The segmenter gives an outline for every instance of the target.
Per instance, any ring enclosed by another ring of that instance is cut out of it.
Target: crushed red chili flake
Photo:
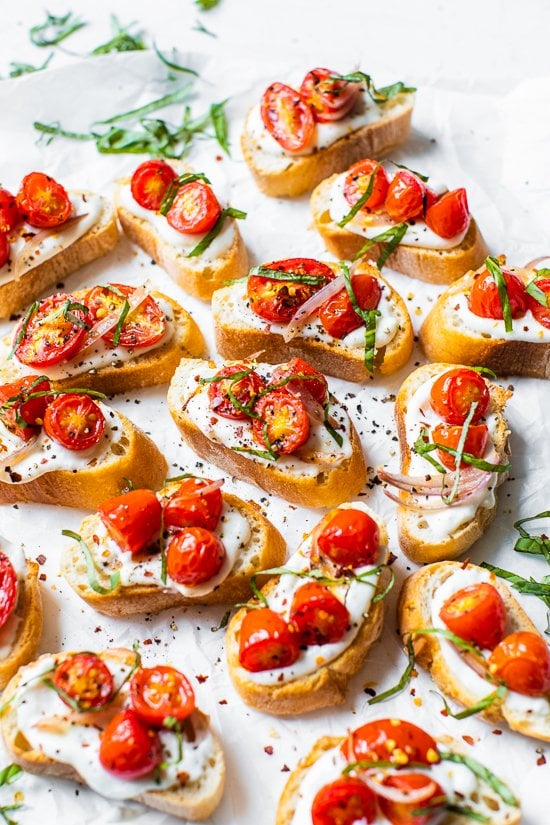
[[[290,770],[290,769],[285,763],[281,769],[281,772],[289,772]]]
[[[541,766],[546,764],[546,759],[544,755],[540,755],[536,762],[537,766]]]
[[[46,581],[47,579],[47,577],[45,573],[41,573],[39,576],[39,580],[42,581]]]
[[[209,679],[208,675],[203,675],[199,674],[195,676],[197,677],[196,678],[200,685],[207,681],[208,677]]]
[[[268,755],[273,755],[274,750],[273,746],[269,745],[264,747],[264,752]]]
[[[36,557],[36,562],[41,566],[45,564],[46,560],[47,560],[45,555],[41,554]]]
[[[462,739],[468,744],[472,747],[475,743],[473,737],[472,737],[468,735],[462,735]]]
[[[145,639],[143,642],[144,645],[151,645],[153,643],[152,640],[153,639]]]
[[[227,700],[223,699],[221,700],[219,700],[218,704],[222,705],[226,705],[228,704]]]
[[[498,729],[495,729],[491,732],[495,735],[502,735],[502,730]]]

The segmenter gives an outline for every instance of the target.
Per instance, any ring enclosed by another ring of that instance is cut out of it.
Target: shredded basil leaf
[[[373,605],[385,598],[393,588],[395,581],[395,575],[394,570],[390,568],[390,579],[384,590],[374,595],[372,602]]]
[[[516,542],[514,546],[514,550],[521,552],[537,555],[542,555],[550,565],[550,538],[543,535],[531,535],[522,525],[531,521],[546,518],[550,518],[550,510],[539,513],[531,517],[526,517],[515,522],[513,526],[520,533],[520,537]]]
[[[23,770],[18,764],[12,763],[0,770],[0,786],[13,783],[23,772]]]
[[[486,375],[492,379],[497,379],[497,375],[490,369],[486,367],[482,366],[470,366],[469,369],[483,375]]]
[[[97,579],[95,564],[91,551],[86,543],[79,534],[65,529],[61,531],[63,536],[71,538],[79,544],[86,562],[88,582],[91,589],[101,595],[109,595],[119,587],[120,583],[120,573],[118,570],[110,576],[110,584],[109,588],[102,587]]]
[[[347,293],[353,308],[356,313],[363,321],[365,325],[365,339],[364,362],[366,369],[373,374],[374,371],[374,361],[376,353],[376,320],[381,314],[378,309],[364,310],[360,307],[352,285],[352,281],[350,271],[347,265],[341,260],[340,266],[344,280]]]
[[[137,108],[96,122],[98,125],[109,125],[123,121],[130,121],[171,105],[177,104],[189,98],[191,88],[191,83],[189,83],[179,89],[166,95],[156,100]]]
[[[403,222],[380,233],[367,241],[356,254],[353,259],[355,261],[364,256],[367,251],[375,244],[383,244],[383,248],[377,260],[376,265],[379,270],[381,270],[390,256],[401,242],[407,231],[409,223]]]
[[[177,476],[169,478],[165,478],[164,485],[166,485],[170,483],[179,481],[190,478],[196,478],[198,477],[193,474],[189,473],[184,473]]]
[[[169,185],[162,199],[159,209],[159,213],[165,216],[171,208],[180,188],[187,184],[200,180],[207,184],[210,184],[210,180],[202,173],[183,173],[173,180]]]
[[[403,164],[398,163],[392,160],[388,160],[391,164],[399,168],[410,172],[422,181],[422,182],[427,183],[430,177],[420,173]]]
[[[162,63],[169,68],[174,71],[191,74],[199,78],[199,73],[195,70],[190,68],[181,66],[172,61],[168,60],[161,52],[157,46],[155,42],[153,44],[153,48],[157,56]]]
[[[25,337],[27,333],[28,326],[33,316],[37,313],[39,306],[39,302],[34,301],[29,308],[23,320],[19,331],[16,337],[13,345],[8,356],[7,360],[12,360],[16,350]]]
[[[124,303],[113,334],[113,346],[118,347],[122,330],[126,319],[130,311],[130,305],[129,301],[125,297]]]
[[[195,4],[205,11],[211,10],[219,4],[220,0],[194,0]]]
[[[210,115],[214,129],[215,136],[219,144],[229,157],[230,153],[228,139],[228,127],[227,118],[224,109],[227,99],[221,102],[212,104],[210,108]]]
[[[94,49],[90,54],[94,56],[115,52],[122,52],[144,50],[146,49],[145,43],[139,33],[133,36],[130,32],[130,28],[136,24],[132,23],[125,27],[122,26],[116,15],[111,14],[111,25],[113,36],[110,40]]]
[[[549,294],[548,294],[538,287],[536,281],[541,277],[538,271],[536,276],[527,284],[526,288],[526,292],[532,297],[541,305],[546,308],[550,307],[549,306]]]
[[[416,87],[407,87],[403,82],[399,81],[393,84],[377,89],[374,84],[370,75],[360,71],[355,72],[340,76],[336,75],[333,80],[343,80],[348,83],[364,83],[367,91],[374,103],[381,104],[386,103],[401,93],[416,92]]]
[[[54,52],[51,52],[43,64],[39,66],[33,66],[32,64],[15,62],[11,62],[9,76],[11,78],[17,78],[24,75],[46,69],[54,56]]]
[[[57,45],[78,30],[88,24],[70,11],[67,14],[58,16],[48,13],[44,23],[32,26],[29,31],[29,36],[32,43],[39,47],[52,46]]]
[[[483,561],[480,566],[490,571],[499,577],[510,582],[512,587],[519,592],[523,594],[535,596],[543,601],[546,606],[550,609],[550,583],[546,581],[538,582],[532,578],[528,579],[524,578],[519,575]]]
[[[291,272],[285,272],[260,265],[251,268],[248,275],[243,280],[248,280],[249,277],[256,276],[267,278],[274,280],[291,282],[314,286],[321,286],[326,284],[327,280],[325,276],[317,276]]]
[[[353,219],[353,218],[368,201],[372,193],[377,172],[381,164],[377,164],[370,175],[368,184],[366,190],[359,198],[346,215],[338,222],[338,226],[343,227]]]
[[[197,20],[195,25],[193,28],[193,30],[203,33],[211,37],[216,38],[217,36],[215,33],[209,30],[202,24],[200,20]]]
[[[505,696],[508,690],[505,685],[499,685],[497,690],[487,695],[470,707],[462,711],[455,713],[452,711],[445,697],[435,691],[430,691],[439,696],[443,702],[446,714],[454,719],[461,720],[474,715],[486,709]]]
[[[448,472],[446,468],[428,454],[435,450],[440,450],[456,457],[458,450],[436,442],[428,442],[429,432],[427,427],[424,427],[413,446],[413,450],[434,466],[440,473],[444,474]],[[462,461],[484,471],[502,473],[509,471],[512,464],[493,464],[466,452],[462,452],[461,457]]]
[[[499,262],[496,258],[490,256],[485,259],[485,266],[496,282],[498,293],[503,315],[505,332],[513,332],[513,323],[511,307],[505,277]]]
[[[324,414],[323,425],[329,434],[335,441],[340,448],[343,444],[343,438],[340,433],[338,433],[330,423],[329,416],[330,402],[327,402],[323,407]]]
[[[218,219],[212,228],[198,244],[189,252],[187,257],[195,257],[200,255],[206,250],[221,231],[226,218],[228,217],[236,219],[244,219],[247,217],[247,213],[231,207],[227,207],[222,210]]]
[[[211,632],[216,632],[227,627],[231,613],[231,610],[227,610],[223,615],[219,625],[210,627]]]
[[[519,801],[513,794],[507,785],[486,767],[470,756],[457,753],[440,751],[441,760],[465,765],[476,777],[486,783],[502,800],[506,804],[512,807],[519,807]]]
[[[469,428],[478,406],[478,402],[472,402],[468,413],[463,425],[456,450],[455,463],[455,476],[453,486],[449,496],[442,496],[443,503],[450,505],[456,496],[459,488],[461,475],[460,466],[461,466],[464,449]]]
[[[415,654],[411,636],[409,636],[407,640],[407,645],[408,663],[404,671],[397,684],[385,691],[368,700],[368,705],[377,704],[386,700],[401,692],[408,684],[415,666]]]

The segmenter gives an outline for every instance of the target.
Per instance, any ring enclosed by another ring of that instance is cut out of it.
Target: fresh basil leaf
[[[222,229],[226,218],[229,217],[236,219],[246,219],[247,213],[228,206],[222,210],[218,219],[212,228],[196,246],[188,253],[187,257],[195,257],[201,255],[210,245],[214,239],[218,236]]]
[[[442,473],[447,473],[448,470],[427,454],[435,450],[439,450],[456,457],[458,450],[436,442],[429,442],[425,440],[428,432],[427,428],[423,428],[419,437],[413,446],[413,450],[428,461]],[[494,464],[486,461],[466,452],[462,452],[461,457],[462,461],[484,471],[502,473],[507,472],[511,469],[511,464]]]
[[[189,83],[179,89],[164,96],[156,100],[137,108],[96,122],[98,125],[108,125],[124,121],[130,121],[171,105],[180,103],[189,98],[191,88],[191,84]]]
[[[519,807],[519,801],[513,794],[507,785],[501,780],[491,771],[472,757],[471,756],[457,753],[440,751],[441,760],[465,765],[477,778],[482,780],[487,785],[501,798],[504,803],[512,807]]]
[[[9,78],[17,78],[24,75],[46,69],[54,56],[54,52],[51,52],[43,64],[39,66],[34,66],[30,64],[26,63],[11,62],[10,65],[11,69],[9,73]]]
[[[111,18],[111,27],[113,32],[113,36],[110,40],[94,49],[90,55],[94,56],[116,52],[121,52],[145,50],[146,46],[140,34],[132,35],[129,29],[136,24],[132,23],[127,27],[123,27],[116,16],[112,13]]]
[[[505,332],[513,332],[513,321],[511,307],[505,279],[500,263],[496,258],[490,256],[485,259],[485,266],[496,282],[498,293],[503,315]]]
[[[482,366],[469,366],[469,369],[478,373],[482,375],[486,375],[492,379],[497,379],[497,375],[490,369],[486,367]]]
[[[220,0],[194,0],[195,4],[203,10],[206,11],[211,10],[219,4]]]
[[[395,575],[394,571],[390,567],[390,577],[389,581],[384,590],[374,595],[372,600],[372,604],[375,604],[385,598],[393,588],[395,581]]]
[[[32,26],[29,31],[29,36],[32,43],[37,46],[41,47],[57,45],[78,30],[88,24],[82,20],[71,12],[66,13],[68,14],[58,16],[48,13],[44,23]]]
[[[520,534],[521,538],[517,540],[514,549],[519,552],[524,552],[537,555],[542,555],[550,565],[550,539],[544,535],[531,535],[522,525],[531,521],[541,519],[550,518],[550,510],[544,511],[531,517],[527,517],[519,520],[514,523],[514,527]]]
[[[407,645],[408,663],[402,675],[396,685],[368,700],[368,705],[377,704],[386,700],[401,692],[408,684],[415,666],[415,654],[411,636],[407,640]]]
[[[215,136],[219,144],[228,156],[230,155],[228,140],[228,127],[227,118],[223,107],[227,104],[227,99],[221,102],[212,104],[210,108],[210,115],[214,129]]]
[[[70,131],[64,130],[58,122],[47,124],[37,121],[33,121],[33,128],[40,132],[40,133],[52,136],[47,140],[48,145],[54,137],[59,136],[75,140],[87,141],[88,140],[96,140],[100,136],[92,132],[88,133],[77,133]]]
[[[352,285],[352,281],[350,271],[345,262],[341,261],[340,266],[344,280],[345,286],[349,299],[356,314],[361,318],[365,325],[365,339],[364,362],[365,366],[370,373],[374,372],[374,362],[376,351],[376,319],[382,314],[376,309],[368,310],[364,310],[360,307]]]
[[[475,811],[470,807],[447,803],[445,807],[446,811],[457,815],[463,817],[471,819],[474,821],[482,823],[490,823],[491,819],[490,817]]]
[[[403,164],[398,163],[392,160],[388,160],[391,164],[399,168],[410,172],[422,181],[422,182],[427,183],[430,177],[420,173]]]
[[[399,81],[387,86],[381,87],[377,90],[377,94],[386,102],[392,99],[402,93],[413,93],[417,90],[416,87],[406,86],[403,82]]]
[[[157,46],[155,42],[153,44],[153,48],[157,56],[162,63],[169,68],[174,71],[190,74],[199,77],[199,73],[195,70],[190,68],[181,66],[172,61],[168,60],[161,52]]]
[[[449,496],[442,496],[443,503],[450,505],[456,496],[460,485],[461,472],[460,468],[463,458],[464,448],[469,428],[478,405],[478,402],[472,402],[468,413],[463,425],[460,435],[456,450],[455,461],[455,475],[452,489]]]
[[[113,335],[113,345],[115,348],[118,347],[123,326],[128,315],[130,311],[130,305],[129,301],[125,298],[123,306],[115,327]]]
[[[506,694],[508,690],[505,685],[499,685],[498,689],[487,695],[470,707],[454,714],[444,696],[434,691],[430,691],[437,694],[443,702],[446,714],[454,719],[461,720],[477,714],[483,711],[488,707],[492,706],[495,702],[501,700]]]
[[[248,448],[240,447],[231,447],[232,450],[236,452],[241,452],[247,454],[267,460],[276,461],[279,457],[275,452],[265,451]]]
[[[355,72],[340,76],[336,75],[334,80],[343,80],[349,83],[362,83],[365,85],[367,92],[373,101],[378,104],[383,104],[389,101],[401,93],[417,91],[415,87],[407,87],[403,82],[399,81],[393,84],[377,89],[374,84],[370,75],[360,71]]]
[[[331,437],[332,437],[339,447],[342,447],[343,443],[343,438],[340,433],[337,432],[331,424],[329,418],[329,414],[330,402],[326,403],[323,408],[324,414],[323,425]]]
[[[207,184],[210,184],[210,180],[202,173],[183,173],[173,180],[169,185],[164,195],[159,208],[159,213],[165,216],[171,208],[176,197],[181,187],[190,183],[197,181],[202,181]]]
[[[12,763],[0,770],[0,786],[3,786],[7,784],[10,784],[17,780],[19,776],[23,773],[23,770],[18,764]]]
[[[25,337],[27,333],[28,326],[33,316],[37,313],[39,306],[39,302],[34,301],[25,315],[18,333],[14,341],[13,345],[7,358],[7,360],[12,360],[16,350]]]
[[[271,279],[272,280],[285,281],[314,286],[322,286],[327,283],[327,279],[323,276],[316,276],[291,272],[285,272],[260,265],[251,268],[248,275],[242,280],[246,280],[252,276],[257,276]]]
[[[86,543],[79,534],[66,529],[61,531],[63,536],[71,538],[79,544],[86,562],[88,582],[91,589],[101,595],[108,595],[115,591],[120,586],[120,573],[118,570],[110,576],[110,584],[109,588],[105,588],[99,584],[96,573],[95,563],[91,551]]]
[[[377,164],[370,175],[367,187],[363,193],[344,217],[338,222],[338,226],[343,227],[353,219],[353,218],[368,201],[372,193],[377,172],[381,164]]]
[[[537,286],[536,281],[541,277],[538,271],[536,276],[527,284],[526,288],[526,292],[532,297],[541,305],[546,308],[550,307],[549,300],[549,295]]]
[[[356,254],[353,259],[355,261],[363,257],[368,250],[373,246],[377,244],[382,244],[383,248],[376,263],[378,269],[381,270],[389,257],[401,242],[407,231],[408,227],[407,223],[403,222],[380,233],[367,241]]]
[[[550,584],[543,581],[538,582],[532,578],[526,579],[519,575],[483,561],[480,566],[490,571],[500,578],[507,580],[515,590],[523,594],[535,596],[544,602],[546,606],[550,608]]]

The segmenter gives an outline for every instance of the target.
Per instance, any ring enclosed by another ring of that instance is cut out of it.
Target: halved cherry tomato
[[[166,328],[166,323],[162,309],[150,294],[134,309],[129,312],[124,321],[120,330],[118,346],[132,349],[152,346],[163,338]],[[94,323],[112,313],[120,313],[124,310],[126,299],[136,293],[136,288],[131,286],[113,283],[108,286],[94,286],[85,297],[84,302],[90,309],[89,322]],[[103,340],[114,347],[114,327],[102,336]]]
[[[259,608],[248,611],[241,625],[239,636],[239,661],[243,668],[251,672],[256,672],[277,669],[291,665],[299,658],[299,643],[297,634],[292,626],[279,614],[268,608]]]
[[[468,305],[471,312],[480,317],[486,317],[496,319],[503,319],[503,312],[496,282],[492,275],[485,270],[475,280],[468,298]],[[510,304],[512,318],[522,317],[527,311],[529,304],[529,298],[522,280],[512,272],[503,272],[505,282]]]
[[[353,206],[367,190],[372,176],[374,173],[374,181],[371,194],[361,209],[369,212],[383,206],[389,186],[389,182],[385,170],[377,160],[365,159],[354,164],[348,169],[344,183],[344,195],[348,203]]]
[[[167,189],[171,182],[178,176],[170,165],[162,160],[149,160],[139,165],[133,174],[131,181],[131,191],[133,197],[139,205],[146,209],[158,211]]]
[[[349,626],[350,620],[349,613],[344,603],[337,598],[327,587],[317,582],[307,582],[297,589],[294,595],[289,616],[290,620],[297,629],[300,645],[322,645],[337,642],[343,637]]]
[[[266,277],[254,275],[248,278],[247,291],[250,307],[254,313],[269,321],[277,323],[288,323],[293,317],[300,306],[316,292],[335,277],[332,269],[326,265],[313,259],[303,258],[292,258],[265,264],[266,268],[296,275],[312,277],[320,279],[318,285],[300,283],[299,280],[278,280]]]
[[[461,588],[445,601],[439,615],[449,630],[464,640],[481,648],[492,649],[503,639],[506,623],[506,610],[503,600],[498,591],[494,586],[486,582],[481,582]]]
[[[376,817],[376,796],[362,780],[352,777],[342,777],[329,784],[323,786],[316,794],[312,804],[311,815],[312,825],[354,825],[359,822],[366,825],[375,821]]]
[[[279,83],[273,83],[263,94],[260,108],[262,120],[265,127],[275,140],[288,152],[299,152],[309,145],[314,134],[315,122],[311,108],[301,97],[299,93],[287,85]]]
[[[550,306],[545,307],[529,295],[528,296],[529,308],[536,320],[543,326],[548,329],[550,329]],[[550,301],[550,278],[540,278],[535,281],[536,286],[547,296],[547,301]]]
[[[307,73],[300,88],[300,96],[311,109],[314,119],[319,122],[328,122],[340,120],[347,116],[354,107],[359,96],[361,85],[357,83],[351,83],[339,78],[339,74],[325,68],[317,68]]]
[[[425,186],[424,201],[424,207],[425,211],[435,204],[439,200],[440,196],[438,193],[433,190],[426,184]]]
[[[486,382],[482,376],[476,371],[463,368],[448,370],[438,377],[432,386],[430,393],[430,399],[432,408],[447,424],[460,425],[464,423],[470,410],[472,402],[477,404],[472,420],[474,424],[486,416],[490,402],[490,393]]]
[[[468,429],[464,445],[463,452],[469,453],[477,458],[483,458],[488,440],[488,427],[484,424],[479,424],[475,425],[471,424]],[[433,428],[432,435],[433,442],[456,450],[464,427],[440,424]],[[455,456],[444,451],[438,449],[437,454],[438,458],[443,465],[450,470],[454,470],[456,465],[456,460]],[[460,461],[460,468],[463,469],[471,465],[464,461]]]
[[[416,175],[407,170],[399,170],[389,185],[385,202],[385,208],[392,220],[401,222],[415,218],[423,212],[424,204],[425,186]]]
[[[187,183],[180,187],[166,216],[168,222],[173,228],[181,233],[195,235],[209,232],[217,222],[222,212],[222,208],[212,188],[202,181],[198,180]]]
[[[10,255],[10,245],[7,236],[4,232],[0,231],[0,268],[6,264],[9,259]]]
[[[67,449],[77,451],[89,449],[98,443],[105,431],[105,418],[99,406],[87,395],[81,395],[69,393],[57,396],[47,407],[44,416],[44,430],[49,437]]]
[[[11,561],[7,555],[0,551],[0,627],[3,627],[15,608],[17,601],[19,586],[16,572]]]
[[[79,303],[73,296],[66,294],[57,294],[44,299],[40,302],[36,311],[28,320],[25,331],[23,327],[25,320],[20,323],[14,335],[14,341],[24,332],[23,336],[15,350],[15,355],[20,362],[32,367],[39,368],[54,365],[68,360],[79,351],[87,332],[83,325],[88,314],[77,308],[70,309],[70,314],[75,316],[80,323],[73,323],[66,311],[73,304]]]
[[[344,289],[326,301],[319,309],[319,318],[325,330],[334,337],[340,339],[364,324],[363,319],[358,315],[353,307],[346,289]],[[382,292],[379,280],[368,274],[358,274],[351,277],[351,285],[360,309],[365,310],[376,309],[380,302]]]
[[[130,694],[132,707],[143,721],[154,727],[162,727],[167,717],[171,717],[179,721],[186,719],[193,711],[195,707],[195,698],[193,689],[187,678],[178,670],[169,666],[156,665],[150,668],[141,668],[136,671],[132,678],[130,685]]]
[[[488,660],[489,670],[493,677],[504,682],[509,689],[528,696],[542,696],[550,692],[550,652],[546,643],[542,637],[535,633],[526,631],[519,631],[506,636],[493,650]]]
[[[301,358],[297,357],[292,359],[287,363],[276,368],[271,376],[270,385],[276,386],[280,384],[291,393],[296,394],[303,398],[303,393],[310,394],[320,405],[326,405],[328,398],[328,382],[324,375],[313,367],[307,362]],[[304,376],[289,381],[285,384],[281,384],[292,375]]]
[[[452,238],[465,230],[468,226],[470,218],[466,192],[463,187],[443,194],[433,205],[426,208],[425,217],[426,224],[434,233],[443,238],[448,239]]]
[[[67,192],[62,185],[56,182],[52,177],[40,172],[32,172],[23,179],[20,189],[16,197],[18,207],[24,220],[36,228],[50,228],[58,226],[66,222],[71,215],[73,210],[72,203]]]
[[[290,454],[294,452],[308,440],[310,432],[309,416],[305,405],[298,396],[293,395],[284,388],[270,392],[261,397],[254,407],[254,411],[258,418],[254,418],[252,422],[254,438],[263,449],[270,449],[278,455]]]
[[[440,785],[425,774],[405,773],[398,773],[386,777],[382,784],[388,788],[392,788],[405,795],[413,793],[416,797],[425,787],[427,794],[421,801],[403,802],[394,801],[380,796],[378,800],[381,812],[392,825],[426,825],[433,820],[435,814],[442,811],[446,802],[446,796]],[[413,814],[416,809],[433,808],[433,812],[422,814]]]
[[[100,763],[107,772],[120,779],[129,780],[137,779],[152,773],[162,760],[162,745],[158,733],[145,724],[133,709],[128,708],[117,713],[111,720],[101,735],[99,754]]]
[[[218,573],[222,566],[226,556],[224,545],[218,537],[210,531],[200,527],[183,528],[169,542],[166,553],[167,571],[171,579],[182,585],[193,586],[206,582]]]
[[[369,722],[352,732],[341,746],[342,753],[351,762],[363,760],[370,761],[390,761],[401,767],[413,762],[429,765],[440,762],[440,758],[436,741],[422,729],[407,721],[396,719],[382,719]]]
[[[13,230],[20,221],[21,217],[16,199],[8,190],[0,187],[0,233],[7,233]]]
[[[231,379],[212,381],[208,387],[209,404],[212,411],[218,415],[235,420],[246,420],[250,414],[234,405],[229,395],[229,390],[242,408],[250,408],[258,394],[265,386],[265,382],[261,376],[249,367],[239,364],[235,364],[221,369],[214,377],[218,379]],[[242,373],[242,378],[229,378]]]
[[[35,398],[28,398],[32,394],[50,391],[50,384],[48,380],[30,376],[26,376],[14,382],[0,386],[0,419],[6,428],[22,439],[27,440],[33,436],[42,424],[46,407],[51,402],[52,396],[43,396]]]
[[[211,485],[211,481],[199,478],[189,478],[182,481],[176,492],[167,499],[164,504],[164,527],[201,527],[211,531],[215,529],[219,521],[223,505],[223,498],[220,488],[212,490],[204,494],[200,493],[202,489]]]
[[[317,543],[321,552],[333,562],[344,567],[354,568],[374,562],[378,554],[380,538],[379,528],[375,521],[367,514],[361,510],[350,508],[336,509],[317,538]]]
[[[98,513],[110,536],[122,550],[133,554],[137,553],[151,545],[159,535],[161,529],[162,513],[162,507],[155,494],[151,490],[139,489],[104,501],[98,508]]]
[[[72,700],[77,703],[80,710],[85,711],[102,707],[109,703],[114,693],[114,683],[112,674],[103,660],[95,654],[89,653],[78,653],[63,660],[56,668],[53,675],[53,684]],[[60,697],[68,706],[72,705],[61,693]]]

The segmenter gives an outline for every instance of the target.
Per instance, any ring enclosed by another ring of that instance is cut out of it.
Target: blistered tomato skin
[[[158,211],[161,205],[164,196],[171,182],[177,177],[176,173],[169,164],[162,160],[149,160],[139,165],[132,176],[131,183],[131,193],[138,204],[143,208],[154,211]]]
[[[390,184],[385,198],[385,208],[391,219],[396,222],[408,221],[422,214],[424,207],[424,200],[425,188],[423,183],[412,173],[407,170],[398,171]]]
[[[311,142],[315,128],[315,122],[311,108],[301,97],[299,93],[287,85],[279,83],[272,83],[265,92],[261,101],[260,110],[263,123],[266,129],[272,136],[287,152],[298,152],[306,148]]]
[[[386,777],[383,782],[384,786],[394,789],[403,794],[421,794],[425,788],[425,794],[420,801],[410,802],[395,801],[381,797],[378,800],[381,812],[392,825],[429,825],[438,813],[440,816],[446,802],[446,796],[440,785],[432,780],[429,775],[414,773],[398,773]],[[414,811],[432,808],[433,812],[419,814]]]
[[[292,665],[299,657],[299,644],[298,635],[293,627],[279,614],[268,608],[259,608],[247,611],[242,623],[239,634],[239,661],[242,667],[250,672],[257,672],[282,668]]]
[[[161,528],[162,508],[155,494],[149,490],[133,490],[123,495],[112,498],[102,503],[98,509],[98,513],[110,536],[122,550],[134,554],[146,549],[158,538]]]
[[[65,448],[74,451],[86,450],[94,446],[99,442],[105,431],[105,418],[99,406],[87,395],[62,394],[57,397],[47,406],[44,417],[44,430],[49,437]]]
[[[497,284],[493,276],[488,272],[484,271],[475,280],[468,298],[468,306],[471,312],[479,317],[485,317],[499,320],[503,320],[503,312]],[[529,306],[529,297],[522,281],[515,273],[503,271],[503,273],[510,304],[512,318],[518,318],[524,316]]]
[[[165,528],[174,527],[201,527],[211,531],[217,527],[223,507],[223,497],[220,489],[213,489],[206,493],[200,492],[212,484],[211,480],[195,478],[183,479],[177,490],[164,501],[164,524]]]
[[[305,76],[300,89],[300,95],[304,102],[308,104],[311,109],[314,119],[319,122],[331,122],[341,120],[349,114],[356,104],[360,91],[360,84],[348,82],[339,78],[339,74],[325,68],[315,68]]]
[[[118,331],[118,341],[117,346],[130,349],[138,349],[142,347],[150,347],[158,343],[164,336],[166,329],[166,323],[162,309],[152,296],[148,295],[141,303],[130,311]],[[92,288],[85,297],[84,302],[89,309],[88,322],[94,324],[102,321],[108,314],[113,314],[115,319],[119,317],[136,291],[136,288],[123,284],[113,283],[106,286],[97,286]],[[112,329],[108,330],[101,338],[114,348],[115,323]]]
[[[355,310],[346,289],[343,290],[327,300],[319,309],[319,319],[326,332],[336,338],[341,339],[365,323]],[[369,274],[357,274],[352,277],[351,284],[353,292],[360,309],[366,311],[376,309],[380,302],[382,291],[379,280]]]
[[[317,538],[318,547],[325,556],[335,563],[344,567],[352,568],[374,563],[377,557],[380,545],[380,532],[377,524],[370,516],[362,511],[349,508],[342,508],[335,511],[334,515],[330,518]]]
[[[80,710],[85,711],[101,708],[108,704],[114,696],[114,683],[112,675],[104,661],[97,655],[89,653],[78,653],[65,659],[56,667],[53,677],[53,683],[61,692],[60,697],[70,708],[72,700],[77,703]]]
[[[550,652],[544,639],[536,633],[521,631],[506,636],[493,650],[488,660],[489,670],[494,679],[500,680],[511,690],[529,696],[536,697],[546,695],[550,690]]]
[[[250,308],[254,313],[268,321],[279,323],[287,323],[293,318],[300,306],[315,293],[335,277],[332,269],[326,265],[314,259],[302,258],[291,258],[264,264],[265,268],[299,277],[293,279],[285,280],[253,275],[248,278],[247,285],[247,292]],[[318,283],[314,284],[300,282],[299,275],[317,279]]]
[[[476,371],[464,368],[448,370],[436,379],[430,391],[430,400],[432,408],[443,420],[446,424],[455,425],[463,425],[469,413],[472,403],[476,403],[476,408],[471,423],[476,424],[487,415],[490,403],[490,393],[485,379]]]
[[[312,804],[311,819],[313,825],[354,825],[358,823],[370,825],[376,818],[376,798],[374,793],[360,778],[350,777],[342,777],[323,787],[317,792]]]
[[[460,589],[445,601],[440,612],[440,617],[449,630],[466,641],[483,649],[493,649],[503,638],[506,625],[506,608],[503,600],[498,591],[493,585],[484,582],[470,585]]]
[[[21,216],[19,210],[16,199],[8,190],[0,187],[0,233],[7,233],[12,231],[21,220]]]
[[[162,728],[168,718],[174,719],[180,722],[188,718],[195,708],[195,700],[193,688],[186,677],[179,671],[169,666],[157,665],[149,668],[139,668],[133,676],[130,685],[130,694],[132,707],[142,720],[151,726]]]
[[[488,429],[485,424],[471,424],[468,429],[462,452],[470,454],[477,458],[483,458],[489,438]],[[439,424],[432,431],[432,438],[434,443],[457,450],[463,430],[463,426],[454,426]],[[438,460],[449,470],[454,470],[456,466],[456,456],[438,448],[437,453]],[[461,460],[460,468],[465,469],[469,466],[468,462]]]
[[[469,224],[470,216],[467,199],[466,190],[462,188],[443,194],[433,205],[426,209],[425,220],[428,227],[436,234],[445,239],[450,239],[465,231]]]
[[[310,424],[307,409],[303,401],[298,396],[292,395],[287,389],[283,388],[271,392],[261,397],[254,407],[254,411],[257,416],[252,422],[254,439],[259,446],[265,450],[270,450],[277,455],[285,455],[292,454],[308,440],[310,433]]]
[[[75,306],[69,312],[79,320],[76,324],[67,316],[66,309],[72,305],[79,304],[72,295],[60,293],[44,299],[39,303],[37,309],[21,321],[14,335],[14,342],[22,336],[15,348],[15,356],[21,363],[38,369],[67,361],[77,354],[83,343],[87,333],[84,324],[89,313]]]
[[[287,363],[276,368],[272,374],[270,385],[277,387],[284,388],[303,399],[305,394],[311,396],[320,404],[324,406],[328,400],[328,383],[326,377],[302,358],[296,357]],[[288,380],[292,375],[301,376],[291,380]]]
[[[28,396],[49,392],[50,388],[49,380],[41,380],[34,376],[26,376],[9,384],[0,385],[0,420],[6,428],[17,436],[27,441],[38,433],[43,421],[45,410],[52,399],[52,395],[40,395],[34,398]]]
[[[181,233],[195,235],[209,232],[217,222],[222,212],[222,208],[211,187],[199,179],[182,185],[179,189],[169,210],[166,215],[167,220],[170,226]]]
[[[547,329],[550,329],[550,306],[544,306],[531,296],[529,296],[529,308],[538,323]],[[550,302],[550,278],[538,278],[535,282],[536,286],[546,295],[547,302]]]
[[[16,572],[8,556],[0,551],[0,628],[3,627],[13,612],[17,603],[18,592],[19,588]]]
[[[62,185],[46,174],[38,172],[32,172],[23,178],[21,187],[16,197],[18,209],[23,219],[33,226],[39,228],[52,228],[64,224],[72,214],[73,208],[68,194]]]
[[[381,208],[384,204],[389,186],[389,182],[385,170],[377,160],[365,159],[352,165],[346,174],[344,185],[344,195],[350,206],[354,206],[367,190],[373,175],[374,179],[371,194],[360,209],[369,212]]]
[[[263,378],[251,368],[242,364],[234,364],[223,368],[214,375],[215,380],[211,381],[208,386],[209,405],[212,412],[225,418],[236,420],[246,420],[250,418],[249,409],[265,385]],[[231,395],[236,400],[237,405],[233,402]],[[241,377],[235,377],[241,373]]]
[[[100,762],[104,769],[119,779],[132,780],[146,776],[152,773],[162,760],[162,745],[158,733],[147,725],[131,707],[117,713],[108,724],[101,736],[99,755]]]
[[[341,747],[342,752],[349,761],[356,761],[365,760],[369,761],[388,760],[394,763],[399,767],[403,767],[411,763],[419,763],[430,765],[438,763],[440,759],[436,741],[427,733],[417,726],[407,721],[395,719],[382,719],[369,722],[352,732],[344,742]]]
[[[170,578],[180,584],[191,587],[208,581],[219,572],[225,559],[226,554],[224,546],[220,539],[212,532],[200,527],[182,528],[169,542],[166,553],[167,571]]]
[[[340,641],[348,629],[350,622],[350,616],[345,604],[332,593],[330,589],[317,582],[307,582],[297,589],[294,595],[290,611],[290,620],[297,629],[301,645],[321,645],[334,643]]]

